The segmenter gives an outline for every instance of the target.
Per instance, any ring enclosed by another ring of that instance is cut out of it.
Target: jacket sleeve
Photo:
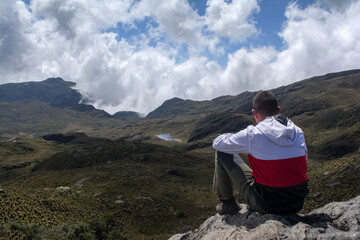
[[[213,145],[212,145],[215,150],[231,154],[244,153],[249,153],[249,126],[248,128],[240,131],[234,134],[229,133],[223,134],[219,136],[213,141]]]

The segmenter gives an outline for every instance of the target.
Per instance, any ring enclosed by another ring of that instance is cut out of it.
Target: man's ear
[[[277,114],[280,114],[280,110],[281,110],[279,106],[278,107]]]
[[[257,111],[254,109],[252,109],[252,112],[255,119],[258,119],[259,116]]]

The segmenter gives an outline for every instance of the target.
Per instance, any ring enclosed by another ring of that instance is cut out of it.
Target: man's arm
[[[229,133],[223,134],[217,137],[213,142],[213,148],[218,151],[227,153],[231,154],[244,153],[248,153],[249,151],[249,140],[248,129],[243,129],[245,130],[240,131],[237,133],[233,134]]]

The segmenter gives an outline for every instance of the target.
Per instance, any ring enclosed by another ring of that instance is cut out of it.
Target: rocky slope
[[[226,215],[222,216],[218,214],[209,218],[197,229],[192,232],[174,235],[170,240],[183,240],[190,239],[194,240],[207,239],[225,239],[229,240],[236,239],[343,239],[360,239],[360,196],[345,202],[336,202],[330,203],[305,215],[291,216],[282,216],[270,214],[261,215],[251,211],[242,203],[241,210],[237,215]]]

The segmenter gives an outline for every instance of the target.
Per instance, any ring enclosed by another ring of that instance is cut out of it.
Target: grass
[[[79,144],[72,143],[64,144],[51,143],[60,150],[54,156],[49,158],[46,154],[32,161],[29,157],[26,161],[33,162],[22,169],[13,169],[15,180],[1,185],[6,194],[1,196],[0,209],[0,215],[6,234],[25,233],[21,230],[37,224],[39,228],[46,225],[48,233],[53,232],[59,234],[59,226],[66,226],[72,229],[76,224],[84,223],[88,228],[93,220],[100,223],[106,219],[110,219],[112,224],[107,226],[123,237],[131,239],[145,239],[156,238],[165,239],[177,232],[181,232],[185,229],[193,229],[208,217],[214,214],[214,206],[216,198],[211,189],[212,171],[212,161],[200,155],[188,153],[158,145],[137,142],[113,141],[95,139],[89,138],[87,143]],[[35,148],[50,144],[41,140],[37,140],[31,144]],[[85,165],[71,165],[75,161],[85,162]],[[64,185],[71,188],[66,191],[60,190]],[[10,227],[12,223],[18,226],[15,230]],[[110,157],[115,155],[123,156],[119,158]],[[84,179],[80,186],[75,184]],[[52,164],[42,164],[48,162]],[[30,142],[35,140],[26,140]]]
[[[352,153],[337,159],[322,161],[317,161],[309,158],[309,171],[308,176],[310,180],[309,185],[310,192],[308,196],[305,200],[304,212],[308,212],[318,207],[334,201],[344,201],[357,196],[360,194],[360,187],[358,183],[360,176],[360,155],[357,153]]]

